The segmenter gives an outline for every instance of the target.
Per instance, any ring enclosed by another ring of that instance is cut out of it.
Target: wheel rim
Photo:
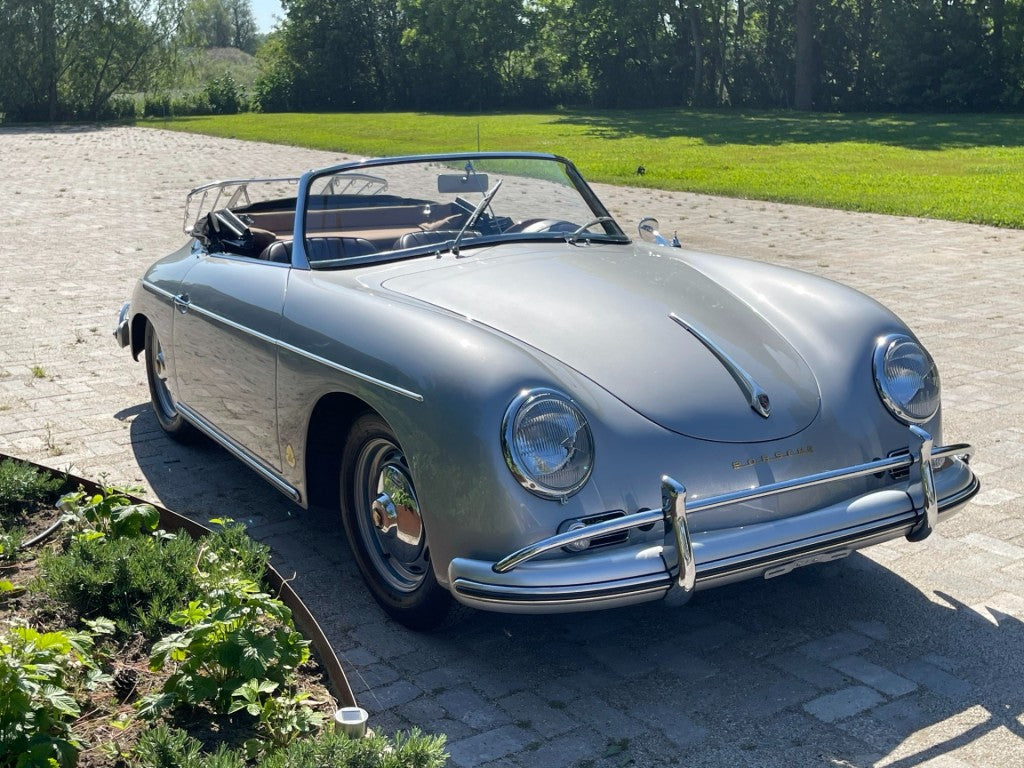
[[[360,452],[355,469],[355,495],[358,530],[364,548],[374,569],[390,588],[403,593],[413,592],[424,582],[429,567],[425,533],[413,482],[403,454],[396,444],[387,439],[379,438],[367,442]]]
[[[173,396],[167,382],[167,376],[166,359],[157,334],[153,331],[146,349],[147,359],[151,375],[152,389],[154,404],[165,418],[172,419],[178,415]]]

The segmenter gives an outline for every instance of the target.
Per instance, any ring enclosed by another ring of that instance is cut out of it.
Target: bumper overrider
[[[117,323],[113,332],[114,337],[121,348],[127,347],[131,343],[130,322],[130,302],[125,302],[120,310]]]
[[[778,576],[804,565],[839,559],[860,548],[902,536],[914,542],[927,538],[939,521],[952,515],[978,492],[980,484],[968,465],[974,449],[967,443],[934,448],[931,436],[922,428],[910,426],[909,453],[749,489],[687,502],[685,486],[667,476],[661,477],[662,508],[633,513],[545,538],[493,562],[456,557],[448,566],[452,592],[461,603],[490,610],[537,613],[600,609],[662,598],[673,604],[685,604],[695,590],[749,578]],[[880,473],[910,471],[906,487],[887,488],[792,517],[730,529],[690,533],[688,514],[766,498],[789,492]],[[664,543],[649,542],[607,548],[570,557],[550,558],[540,557],[584,541],[659,524],[665,527]]]

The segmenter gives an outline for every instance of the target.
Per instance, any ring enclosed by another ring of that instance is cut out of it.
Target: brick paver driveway
[[[600,192],[623,223],[633,227],[641,213],[656,215],[689,246],[789,264],[844,281],[880,299],[907,319],[936,357],[944,377],[947,441],[973,441],[985,490],[967,510],[920,546],[894,541],[838,563],[700,594],[686,609],[668,610],[656,605],[596,614],[544,618],[478,614],[456,630],[422,637],[385,620],[363,588],[330,511],[302,514],[214,445],[180,448],[161,435],[148,406],[143,367],[117,348],[109,334],[116,312],[146,264],[180,244],[183,196],[192,185],[216,178],[291,173],[339,159],[337,155],[134,128],[0,130],[0,164],[4,179],[0,253],[0,450],[95,478],[142,484],[149,496],[198,519],[221,514],[249,522],[252,534],[272,545],[278,569],[290,574],[340,652],[358,697],[378,729],[420,728],[448,733],[453,763],[460,766],[1024,765],[1024,418],[1024,232],[685,195],[604,188]]]

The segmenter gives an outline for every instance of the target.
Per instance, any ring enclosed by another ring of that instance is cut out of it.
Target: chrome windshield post
[[[932,462],[933,440],[930,434],[922,428],[912,425],[910,429],[913,439],[909,447],[911,455],[920,472],[923,514],[921,520],[906,536],[907,540],[914,542],[921,541],[930,535],[938,520],[938,503]]]
[[[664,599],[671,604],[679,605],[688,601],[693,593],[696,579],[696,568],[686,514],[686,490],[684,486],[666,475],[661,478],[662,510],[666,523],[672,526],[675,539],[678,564],[678,572],[672,587]]]

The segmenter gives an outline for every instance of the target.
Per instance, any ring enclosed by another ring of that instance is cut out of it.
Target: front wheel
[[[182,442],[188,442],[196,436],[196,429],[183,418],[176,406],[176,402],[169,384],[164,350],[155,329],[151,323],[147,323],[144,342],[146,371],[152,406],[160,426],[170,437]]]
[[[366,414],[357,419],[348,436],[342,459],[341,476],[341,500],[342,521],[359,569],[375,599],[392,618],[412,629],[423,630],[433,629],[447,622],[453,613],[454,601],[448,591],[438,584],[430,562],[430,552],[420,506],[407,460],[394,434],[385,421],[375,414]]]

